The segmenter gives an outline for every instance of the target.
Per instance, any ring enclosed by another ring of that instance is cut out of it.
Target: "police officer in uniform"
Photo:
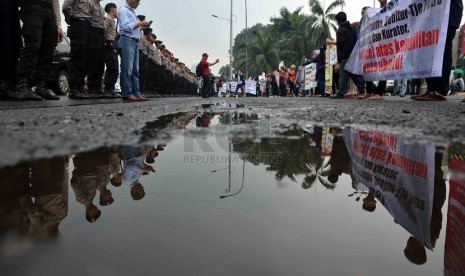
[[[24,41],[24,48],[21,50],[17,67],[17,73],[18,83],[12,98],[15,100],[30,100],[39,101],[44,99],[51,100],[60,100],[48,86],[46,80],[46,73],[51,71],[54,50],[58,42],[63,41],[63,33],[61,27],[61,21],[59,0],[20,0],[19,3],[21,10],[20,16],[23,23],[22,34]],[[31,81],[36,81],[36,95],[31,90]],[[35,78],[33,77],[35,72]]]
[[[104,80],[105,91],[105,96],[110,97],[119,97],[115,91],[115,85],[119,74],[118,53],[115,47],[114,41],[117,35],[117,31],[115,22],[115,18],[117,18],[117,8],[116,4],[112,3],[108,3],[105,7],[105,12],[108,14],[104,21],[105,25],[105,60],[106,70]]]
[[[68,36],[71,41],[71,55],[69,65],[69,78],[70,88],[69,99],[91,99],[84,91],[84,80],[87,73],[88,61],[89,44],[91,28],[91,18],[90,1],[94,0],[65,0],[62,9],[66,21],[69,25],[68,30]]]

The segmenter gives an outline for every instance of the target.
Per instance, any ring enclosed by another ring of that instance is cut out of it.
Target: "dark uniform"
[[[17,0],[0,0],[0,53],[2,53],[0,56],[0,99],[10,99],[11,95],[10,89],[15,82],[16,74],[16,65],[22,43],[20,31],[18,4]]]
[[[91,19],[90,0],[65,0],[63,6],[63,12],[66,21],[69,25],[68,30],[68,36],[71,41],[71,55],[69,65],[69,76],[70,90],[69,99],[86,99],[90,97],[84,93],[84,80],[87,72],[89,57],[89,46],[91,27]]]
[[[106,70],[104,79],[105,93],[108,95],[116,96],[115,91],[115,84],[116,84],[119,72],[118,63],[118,53],[114,46],[114,41],[117,33],[116,26],[113,18],[107,16],[104,23],[105,23],[105,60]]]
[[[105,27],[104,22],[105,18],[103,9],[99,3],[102,0],[90,0],[91,22],[91,26],[88,43],[89,55],[89,59],[87,75],[88,93],[95,97],[103,97],[102,86],[102,81],[105,63],[104,56]]]
[[[21,8],[20,18],[23,23],[22,34],[24,41],[24,48],[21,50],[17,67],[17,72],[18,82],[13,98],[16,100],[42,100],[43,98],[53,100],[59,99],[46,84],[46,74],[51,71],[54,50],[57,44],[57,28],[61,26],[61,20],[59,4],[58,0],[20,0],[19,4]],[[31,81],[36,81],[36,91],[37,95],[33,94],[30,88]]]

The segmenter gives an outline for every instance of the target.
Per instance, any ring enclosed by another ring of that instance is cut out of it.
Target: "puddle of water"
[[[140,142],[134,145],[117,146],[45,160],[37,160],[0,170],[0,264],[2,275],[47,275],[73,271],[88,275],[132,274],[225,275],[463,275],[465,270],[465,146],[458,144],[443,148],[410,140],[399,135],[367,130],[273,124],[272,115],[247,113],[229,110],[215,111],[182,113],[165,116],[140,131]]]

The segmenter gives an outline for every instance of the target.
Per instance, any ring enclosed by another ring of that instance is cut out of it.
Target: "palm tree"
[[[255,32],[256,38],[248,45],[248,57],[249,75],[259,75],[263,71],[268,72],[274,69],[279,62],[279,52],[276,47],[276,43],[273,39],[271,35],[262,31]],[[244,44],[240,49],[235,61],[235,68],[245,68],[246,55],[244,50],[245,46]]]
[[[330,171],[330,166],[329,159],[321,159],[321,157],[318,161],[312,164],[308,164],[311,173],[306,176],[302,184],[302,189],[309,189],[317,183],[322,184],[326,189],[333,190],[335,189],[336,185],[331,183],[326,179],[329,175]]]
[[[283,39],[279,43],[281,51],[281,58],[289,63],[298,64],[304,57],[306,58],[310,56],[313,50],[315,50],[319,44],[313,37],[312,25],[317,21],[317,17],[310,15],[312,16],[301,15],[301,16],[292,21],[291,22],[291,28],[283,35]]]
[[[224,77],[228,78],[229,76],[230,71],[230,67],[228,63],[227,65],[222,66],[219,70],[219,74]]]
[[[301,11],[302,12],[303,7],[299,7],[295,10],[293,12],[289,11],[286,7],[282,7],[280,10],[279,17],[272,17],[270,20],[272,24],[274,30],[280,33],[280,34],[284,34],[288,32],[292,28],[293,22],[299,20],[301,16],[302,17]]]
[[[309,4],[310,8],[312,14],[318,18],[312,25],[314,31],[313,36],[318,43],[323,44],[326,38],[332,38],[331,33],[331,29],[335,31],[337,28],[335,20],[336,14],[332,12],[337,8],[341,7],[341,8],[345,6],[345,0],[335,0],[324,10],[319,0],[309,0]]]

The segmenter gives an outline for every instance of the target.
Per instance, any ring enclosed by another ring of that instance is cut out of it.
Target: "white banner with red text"
[[[435,164],[435,147],[430,145],[414,144],[405,140],[399,135],[392,135],[374,131],[346,129],[344,133],[344,138],[352,163],[352,176],[355,183],[365,185],[376,198],[402,227],[418,240],[423,242],[428,248],[432,249],[431,234],[431,220],[433,204]]]
[[[368,9],[362,20],[359,40],[350,58],[345,67],[346,70],[355,74],[362,75],[366,81],[436,77],[442,75],[443,58],[449,18],[450,0],[392,0],[383,9]]]

